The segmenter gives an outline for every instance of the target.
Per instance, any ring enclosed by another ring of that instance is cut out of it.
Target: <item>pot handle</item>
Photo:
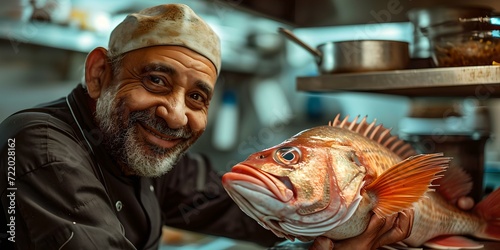
[[[289,30],[285,28],[281,27],[278,28],[279,33],[283,34],[286,37],[297,44],[298,45],[302,47],[312,54],[316,59],[317,61],[321,61],[322,56],[323,56],[321,52],[317,49],[310,46],[301,40],[294,34]]]

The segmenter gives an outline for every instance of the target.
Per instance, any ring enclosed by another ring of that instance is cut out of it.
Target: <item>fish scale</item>
[[[428,199],[423,199],[416,204],[412,234],[404,241],[412,245],[418,246],[425,243],[424,239],[429,239],[443,234],[472,235],[475,231],[479,231],[484,224],[480,218],[473,214],[465,212],[451,205],[440,196],[432,193],[428,194],[427,193]],[[427,226],[429,225],[434,225],[431,227]]]

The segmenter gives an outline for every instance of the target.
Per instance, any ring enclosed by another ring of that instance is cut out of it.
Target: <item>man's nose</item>
[[[188,121],[186,113],[188,108],[185,104],[184,98],[176,97],[171,96],[167,98],[163,105],[159,105],[156,109],[156,115],[164,119],[167,123],[170,128],[175,129],[180,128],[186,125]]]

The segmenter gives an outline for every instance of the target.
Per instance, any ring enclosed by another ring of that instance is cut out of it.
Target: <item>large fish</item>
[[[346,239],[361,234],[367,226],[372,212],[381,217],[386,217],[408,208],[414,207],[414,222],[411,234],[403,243],[414,247],[424,245],[435,248],[482,248],[481,244],[459,235],[469,235],[488,240],[500,240],[500,188],[475,206],[472,211],[462,211],[454,205],[458,198],[469,193],[472,186],[469,176],[457,167],[448,167],[451,159],[440,154],[417,154],[411,146],[393,135],[381,125],[366,122],[366,117],[359,122],[357,118],[350,122],[347,117],[340,121],[338,116],[328,125],[305,130],[275,146],[253,154],[244,161],[234,166],[231,171],[223,175],[222,180],[226,191],[245,213],[278,236],[293,240],[309,241],[318,236],[325,236],[334,240]]]

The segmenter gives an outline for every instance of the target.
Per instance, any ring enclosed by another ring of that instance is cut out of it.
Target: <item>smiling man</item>
[[[219,38],[210,27],[187,6],[179,3],[152,7],[130,15],[112,31],[108,49],[99,47],[90,52],[85,63],[85,82],[77,86],[67,97],[13,114],[0,124],[0,190],[3,214],[0,218],[0,249],[158,249],[163,225],[209,234],[250,241],[269,246],[281,240],[242,212],[223,189],[220,178],[203,155],[186,154],[187,149],[197,140],[206,128],[209,105],[221,67]],[[400,239],[411,229],[411,217],[400,218],[398,226],[392,227],[395,217],[389,220],[374,219],[372,234],[362,235],[364,241],[352,240],[353,245],[359,247],[359,242],[370,246],[381,237],[390,242]],[[317,249],[330,249],[333,243],[327,239],[321,239],[316,245]]]
[[[10,177],[12,182],[0,182],[3,215],[0,220],[3,229],[0,235],[0,249],[158,249],[163,225],[258,242],[265,245],[271,245],[280,240],[242,213],[220,185],[220,180],[203,156],[185,154],[187,150],[201,135],[206,128],[209,105],[221,67],[220,46],[219,39],[215,32],[186,5],[172,4],[153,7],[129,15],[111,33],[108,49],[98,47],[88,54],[85,64],[85,83],[78,86],[65,98],[14,114],[1,124],[1,179],[6,180]]]

